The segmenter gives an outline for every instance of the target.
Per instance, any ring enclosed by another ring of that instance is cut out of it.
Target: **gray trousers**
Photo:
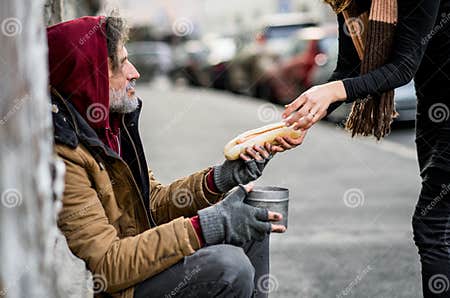
[[[166,270],[136,285],[134,298],[162,297],[166,298],[173,297],[250,297],[269,297],[264,288],[265,279],[269,278],[269,235],[262,242],[252,241],[241,247],[223,244],[204,247]]]

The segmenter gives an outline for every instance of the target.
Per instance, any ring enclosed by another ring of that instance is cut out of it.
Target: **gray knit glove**
[[[247,195],[245,188],[241,184],[237,189],[224,198],[221,202],[207,208],[198,211],[198,213],[204,239],[207,244],[212,245],[222,243],[230,244],[240,246],[252,240],[262,241],[267,234],[271,232],[271,224],[268,219],[268,209],[259,208],[248,205],[243,202]]]
[[[261,176],[264,169],[267,164],[273,156],[271,153],[268,157],[260,161],[253,159],[246,161],[240,159],[232,161],[227,160],[221,165],[214,167],[214,181],[217,188],[220,192],[225,193],[240,184],[246,184],[257,179]]]

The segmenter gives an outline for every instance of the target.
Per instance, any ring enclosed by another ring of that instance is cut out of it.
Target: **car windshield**
[[[282,26],[272,26],[266,27],[265,31],[264,31],[266,39],[272,39],[287,38],[291,36],[298,31],[298,30],[303,28],[315,26],[315,24],[313,23],[303,23],[301,24],[290,25]]]
[[[282,52],[283,58],[287,59],[293,57],[302,53],[306,51],[308,43],[312,41],[309,39],[305,39],[295,36],[290,39],[285,51]],[[325,53],[332,59],[336,59],[338,52],[338,41],[336,37],[327,37],[320,40],[319,43],[319,48],[320,52]]]

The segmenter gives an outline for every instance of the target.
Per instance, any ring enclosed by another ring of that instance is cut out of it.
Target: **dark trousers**
[[[166,298],[173,297],[255,297],[260,298],[269,296],[264,286],[269,273],[269,235],[263,242],[250,242],[241,247],[223,244],[204,247],[161,273],[142,282],[135,287],[134,298],[162,297]]]
[[[450,297],[450,191],[450,171],[437,168],[429,168],[423,174],[423,178],[422,187],[419,199],[413,218],[414,239],[419,252],[421,262],[423,294],[425,298],[436,297]]]

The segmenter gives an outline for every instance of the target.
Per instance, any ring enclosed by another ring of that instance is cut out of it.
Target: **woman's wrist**
[[[330,83],[328,83],[332,85],[333,94],[334,94],[332,103],[333,102],[342,101],[344,101],[347,99],[347,95],[344,83],[342,82],[344,81],[338,80],[340,81],[335,81]]]

